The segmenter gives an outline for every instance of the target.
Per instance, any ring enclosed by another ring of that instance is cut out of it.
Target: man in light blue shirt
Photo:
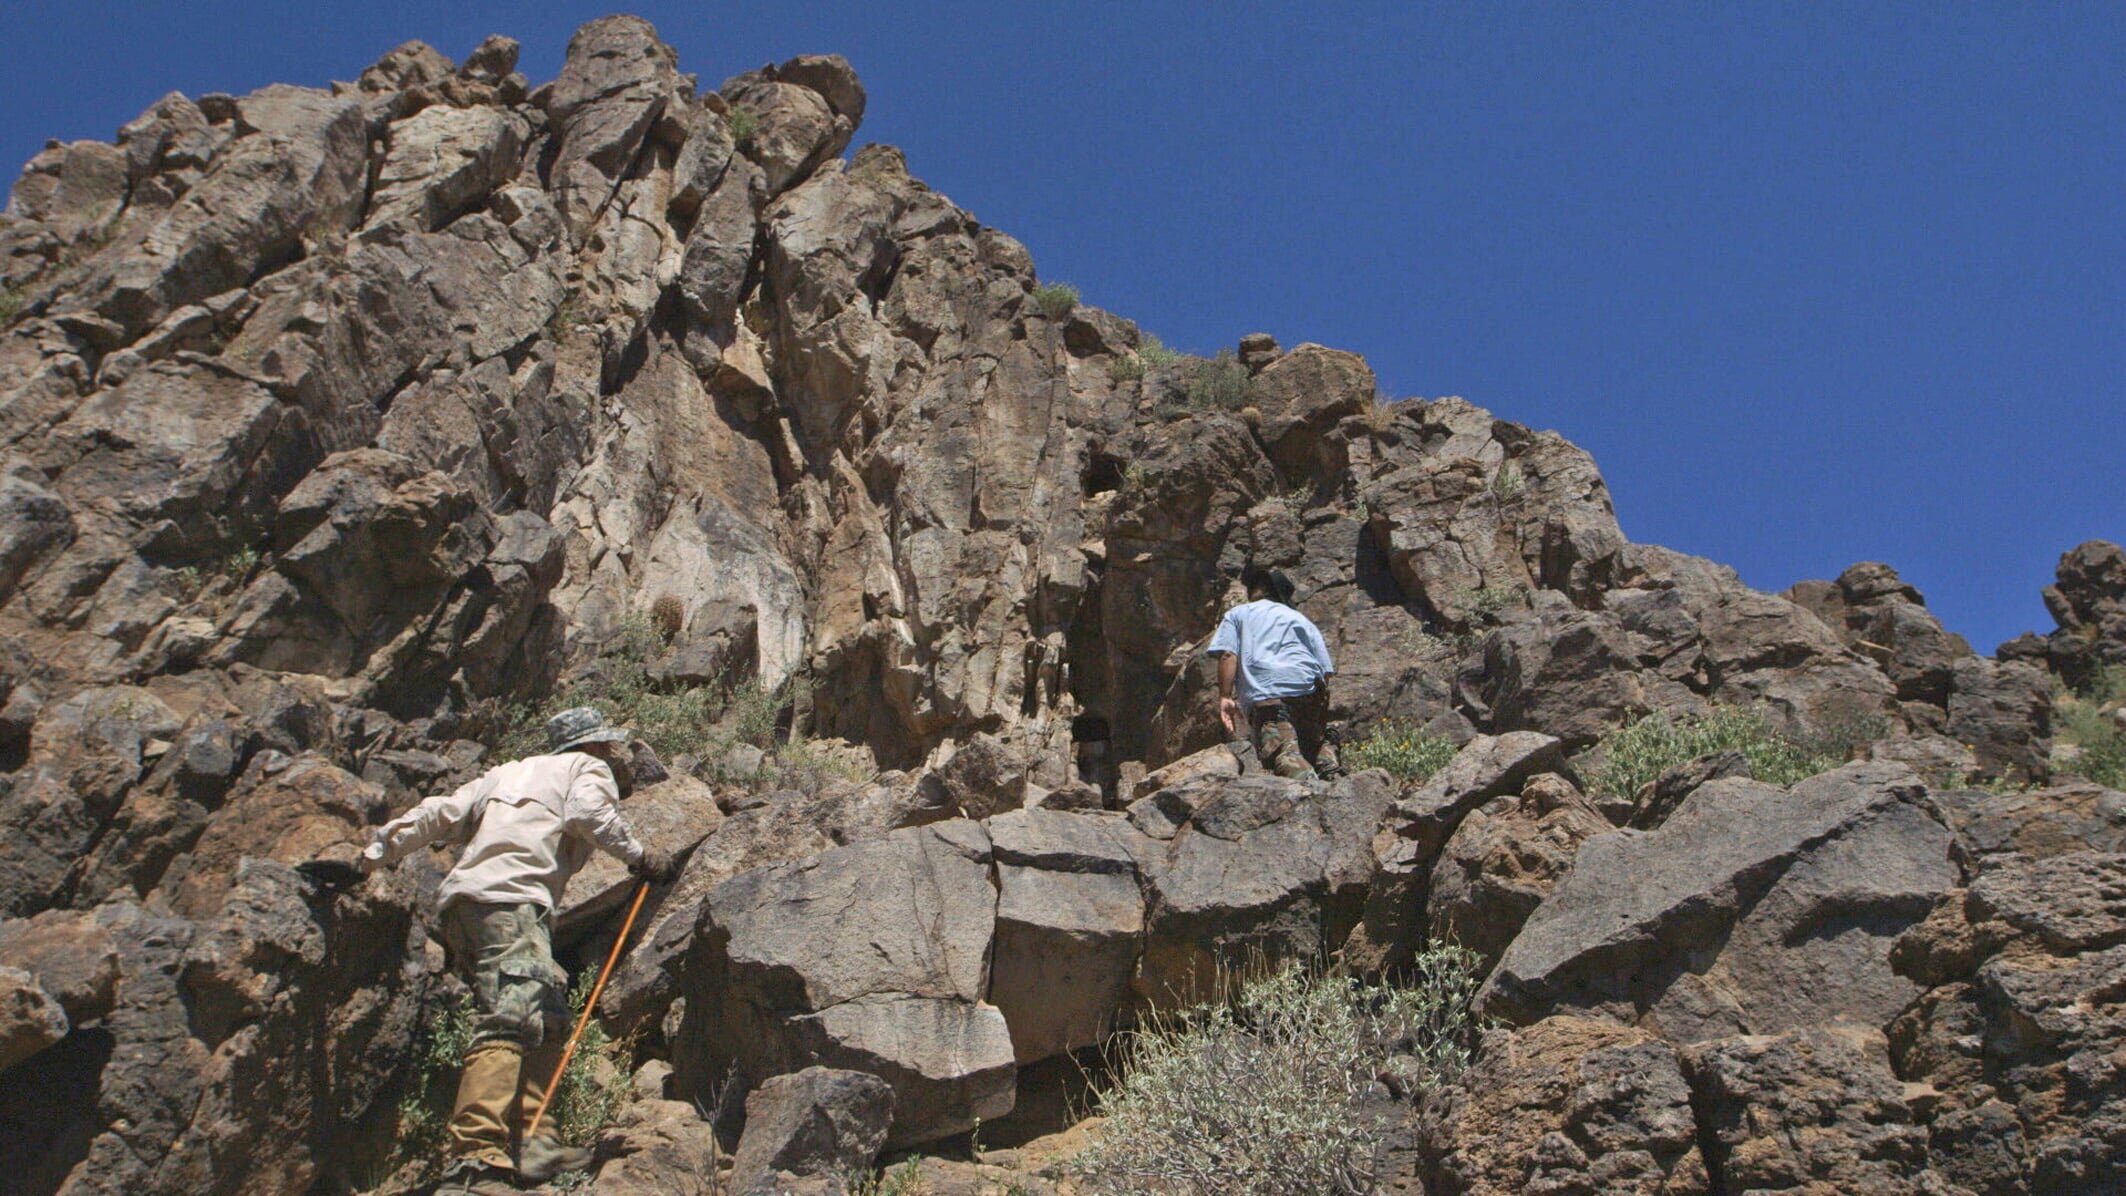
[[[1326,681],[1335,669],[1319,628],[1289,604],[1294,587],[1281,571],[1250,568],[1242,576],[1251,600],[1226,612],[1207,651],[1218,660],[1221,718],[1228,733],[1237,734],[1244,716],[1258,758],[1265,767],[1287,778],[1304,779],[1340,775],[1341,765],[1326,735],[1328,698]]]

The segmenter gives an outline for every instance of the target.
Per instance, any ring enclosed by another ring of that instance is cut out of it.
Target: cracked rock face
[[[1480,1111],[1440,1124],[1436,1173],[1480,1189],[1539,1155],[1562,1186],[1655,1184],[1906,1182],[1911,1153],[1969,1191],[2098,1190],[2116,1176],[2114,979],[2105,854],[2118,849],[2118,795],[2069,784],[1996,801],[1920,782],[2047,778],[2052,683],[2126,660],[2121,550],[2095,541],[2067,553],[2047,598],[2060,630],[1976,656],[1884,565],[1766,595],[1717,564],[1623,538],[1599,470],[1576,446],[1453,399],[1382,404],[1358,355],[1251,335],[1235,362],[1241,402],[1192,401],[1193,362],[1163,360],[1121,315],[1037,303],[1033,254],[922,183],[892,146],[853,146],[868,98],[849,62],[805,54],[704,87],[644,20],[616,15],[579,30],[557,79],[534,85],[499,35],[464,60],[408,42],[348,83],[160,99],[107,142],[55,144],[25,164],[0,223],[0,1140],[25,1191],[156,1193],[336,1189],[368,1175],[445,987],[427,918],[441,860],[421,858],[349,895],[309,890],[288,865],[351,853],[376,822],[491,765],[496,709],[550,698],[653,610],[669,629],[660,684],[793,686],[787,731],[873,775],[766,794],[682,775],[629,799],[686,870],[650,904],[600,1011],[673,1064],[687,1096],[817,1063],[877,1076],[893,1093],[889,1149],[957,1133],[1014,1107],[1017,1069],[1056,1060],[1239,961],[1337,954],[1360,971],[1392,972],[1436,930],[1466,934],[1499,960],[1488,998],[1521,1025],[1498,1043],[1500,1084],[1631,1072],[1616,1099],[1543,1090],[1544,1130],[1479,1150]],[[1367,772],[1314,790],[1250,772],[1224,747],[1204,641],[1247,564],[1284,569],[1338,662],[1330,715],[1351,740],[1392,719],[1471,745],[1428,786]],[[1634,830],[1611,831],[1577,794],[1576,755],[1623,719],[1744,704],[1801,734],[1880,724],[1871,760],[1784,791],[1684,768]],[[599,1185],[659,1191],[716,1153],[687,1104],[646,1099],[612,1132]],[[1794,1130],[1817,1105],[1762,1127],[1729,1115],[1764,1090],[1837,1081],[1887,1129],[1816,1148]],[[605,865],[572,890],[561,947],[587,959],[610,943],[627,882]],[[1884,1053],[1817,1033],[1830,1017],[1889,1034]],[[1670,1125],[1680,1074],[1696,1136]]]

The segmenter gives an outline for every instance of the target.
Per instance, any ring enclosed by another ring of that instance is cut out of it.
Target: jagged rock
[[[1865,561],[1850,567],[1832,583],[1802,582],[1785,595],[1810,611],[1848,643],[1879,660],[1896,687],[1899,700],[1947,707],[1957,663],[1974,655],[1962,636],[1948,632],[1925,606],[1920,592],[1902,580],[1890,565]]]
[[[1931,1140],[1941,1170],[1979,1191],[2081,1192],[2107,1190],[2126,1181],[2126,1069],[2117,1061],[2126,1023],[2112,998],[2126,961],[2126,855],[2074,852],[2036,859],[2005,855],[1898,942],[1895,959],[1901,971],[1930,988],[1891,1028],[1891,1050],[1900,1074],[1927,1082],[1943,1096]]]
[[[689,1102],[653,1098],[626,1101],[615,1123],[601,1133],[594,1147],[599,1163],[588,1188],[615,1196],[665,1196],[669,1193],[691,1191],[719,1180],[719,1155],[715,1127]]]
[[[0,966],[0,1072],[14,1066],[62,1040],[72,1027],[60,1001],[45,991],[31,974],[17,967]]]
[[[745,1126],[729,1179],[731,1190],[743,1193],[769,1174],[844,1178],[868,1166],[885,1140],[894,1115],[894,1091],[879,1078],[859,1072],[815,1067],[766,1079],[747,1096]]]
[[[1740,750],[1728,749],[1669,768],[1633,796],[1627,824],[1636,829],[1649,830],[1660,826],[1691,793],[1710,781],[1730,777],[1749,777],[1751,773],[1748,759]]]
[[[684,1092],[700,1094],[734,1068],[745,1083],[810,1062],[871,1072],[893,1085],[896,1113],[888,1148],[949,1135],[1010,1111],[1014,1070],[1010,1038],[1001,1013],[987,1003],[988,959],[996,915],[989,836],[978,823],[956,821],[902,831],[789,864],[742,873],[711,892],[684,972],[688,1012],[675,1048],[675,1081]],[[904,916],[911,907],[925,912],[919,921]]]
[[[1021,809],[989,821],[999,888],[995,944],[988,998],[1003,1012],[1020,1066],[1100,1043],[1123,1009],[1143,943],[1146,901],[1140,887],[1138,861],[1151,854],[1155,846],[1122,817]]]
[[[0,476],[0,603],[12,595],[18,584],[40,561],[73,540],[76,525],[67,503],[40,484],[33,468],[11,468]]]
[[[1700,1152],[1691,1096],[1675,1046],[1644,1031],[1594,1020],[1559,1015],[1516,1030],[1493,1030],[1483,1038],[1475,1067],[1425,1108],[1420,1124],[1420,1157],[1426,1191],[1444,1196],[1514,1196],[1530,1192],[1658,1192],[1689,1196],[1716,1191]]]
[[[550,172],[558,206],[572,228],[581,232],[613,195],[616,185],[630,167],[649,132],[676,99],[679,83],[675,55],[646,21],[634,16],[611,16],[587,23],[571,38],[562,70],[545,105],[560,144]]]
[[[2126,551],[2111,542],[2090,540],[2063,554],[2056,571],[2056,584],[2045,588],[2043,598],[2059,628],[2046,638],[2046,653],[2054,669],[2073,686],[2087,686],[2105,666],[2126,664]]]
[[[2015,661],[1999,662],[1971,656],[1955,665],[1945,733],[1973,749],[1982,773],[2028,781],[2042,779],[2049,773],[2051,682],[2045,673],[2031,665]]]
[[[740,148],[763,167],[767,189],[776,194],[811,173],[820,163],[845,149],[862,115],[865,95],[845,61],[836,56],[810,56],[736,77],[725,83],[720,93],[734,110],[744,110],[756,125],[753,134]]]
[[[1965,853],[1982,863],[1989,857],[2013,854],[2037,859],[2076,851],[2126,852],[2126,794],[2082,781],[2030,792],[1998,794],[1977,790],[1951,790],[1932,794]]]
[[[694,778],[681,776],[643,787],[623,798],[620,809],[639,838],[682,862],[717,829],[724,818],[709,787]],[[636,885],[625,864],[604,852],[596,852],[572,878],[554,917],[553,930],[557,941],[573,938],[629,904]]]
[[[1523,926],[1485,985],[1484,1008],[1522,1024],[1556,1011],[1596,1011],[1653,1027],[1672,1041],[1685,1043],[1732,1034],[1768,1034],[1814,1023],[1829,1009],[1874,1027],[1886,1024],[1919,993],[1889,966],[1889,945],[1961,879],[1950,857],[1951,837],[1910,772],[1894,765],[1860,764],[1819,775],[1785,790],[1741,779],[1718,780],[1701,787],[1656,831],[1617,831],[1586,841],[1571,871]]]
[[[1371,840],[1392,795],[1385,773],[1371,771],[1340,779],[1322,791],[1263,773],[1240,778],[1193,811],[1180,831],[1140,863],[1147,899],[1145,952],[1132,983],[1137,999],[1158,1008],[1186,1002],[1212,991],[1222,968],[1317,957],[1336,947],[1358,921],[1368,884],[1377,870]]]
[[[498,185],[513,176],[530,131],[526,121],[512,113],[486,108],[433,106],[392,124],[387,134],[390,147],[378,172],[364,227],[374,228],[405,219],[421,232],[434,232],[485,201]]]
[[[1514,732],[1501,736],[1480,736],[1467,742],[1447,764],[1414,791],[1397,800],[1381,820],[1371,846],[1380,868],[1366,899],[1362,933],[1345,951],[1350,962],[1371,973],[1393,967],[1407,960],[1423,933],[1428,884],[1443,847],[1469,812],[1496,797],[1518,793],[1525,781],[1563,766],[1562,744],[1556,738],[1531,732]]]
[[[1707,1165],[1726,1191],[1862,1190],[1912,1196],[1941,1191],[1941,1178],[1927,1166],[1927,1133],[1905,1101],[1905,1088],[1891,1071],[1882,1035],[1872,1028],[1841,1024],[1708,1042],[1686,1050],[1684,1059],[1708,1148]]]
[[[1302,344],[1258,370],[1248,398],[1262,415],[1255,431],[1284,477],[1322,486],[1348,466],[1348,457],[1337,429],[1344,418],[1363,413],[1374,400],[1376,385],[1372,371],[1359,356],[1313,344]]]
[[[0,955],[10,966],[24,971],[31,981],[63,1009],[66,1025],[81,1026],[106,1017],[113,1007],[119,975],[119,956],[113,939],[91,914],[71,911],[47,911],[27,919],[0,921]]]
[[[182,864],[167,874],[160,887],[176,910],[197,919],[219,908],[234,878],[248,859],[273,860],[288,865],[325,857],[335,847],[348,859],[367,842],[367,828],[382,820],[386,804],[381,790],[312,753],[290,758],[269,751],[256,758],[216,818],[209,822]]]
[[[1465,815],[1440,854],[1430,876],[1426,913],[1428,934],[1435,940],[1451,940],[1476,953],[1486,967],[1497,960],[1528,918],[1571,867],[1580,844],[1614,828],[1575,787],[1557,774],[1543,774],[1529,780],[1518,796],[1495,798]]]
[[[1031,763],[1023,749],[986,733],[978,733],[964,744],[956,745],[950,755],[924,776],[920,783],[938,788],[940,805],[957,810],[963,817],[986,819],[992,815],[1019,808],[1023,804]]]

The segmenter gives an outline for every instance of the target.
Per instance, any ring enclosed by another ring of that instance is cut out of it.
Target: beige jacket
[[[439,908],[463,900],[492,904],[534,903],[548,910],[556,909],[570,877],[585,863],[594,845],[634,866],[645,850],[619,811],[617,785],[607,763],[577,751],[502,763],[449,795],[431,797],[379,829],[363,856],[374,865],[393,863],[415,850],[439,841],[463,841],[466,847],[438,891]]]

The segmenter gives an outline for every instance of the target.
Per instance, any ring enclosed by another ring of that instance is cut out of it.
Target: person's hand
[[[1241,710],[1236,698],[1229,696],[1220,698],[1219,708],[1221,720],[1228,734],[1237,734]]]
[[[655,883],[667,883],[678,876],[678,865],[672,853],[656,847],[646,847],[642,855],[632,867],[631,872],[641,879]]]
[[[355,863],[345,859],[329,858],[302,862],[295,865],[296,871],[321,887],[332,889],[346,889],[358,885],[366,877],[366,871]]]

